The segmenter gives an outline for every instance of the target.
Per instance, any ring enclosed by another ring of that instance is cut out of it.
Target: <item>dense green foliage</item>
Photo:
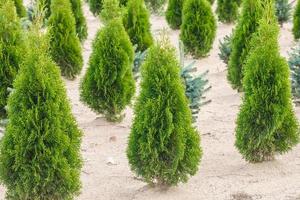
[[[218,16],[218,20],[224,23],[231,23],[235,21],[237,19],[238,15],[238,5],[236,1],[237,0],[218,0],[217,5],[217,9],[216,11]]]
[[[273,159],[275,154],[281,154],[288,151],[299,142],[299,136],[298,123],[292,108],[290,83],[289,78],[289,69],[286,60],[280,56],[279,50],[278,39],[279,30],[275,16],[275,12],[272,5],[266,8],[264,16],[259,25],[257,32],[251,41],[251,49],[246,63],[244,68],[245,74],[243,82],[245,94],[239,115],[238,114],[236,133],[236,146],[245,159],[250,162],[260,162]]]
[[[100,14],[100,19],[101,17],[102,22],[107,23],[113,19],[117,18],[121,18],[123,14],[123,10],[121,7],[120,9],[119,0],[104,0],[103,3],[103,8]]]
[[[151,46],[153,42],[153,39],[151,34],[150,27],[149,14],[146,7],[145,8],[144,0],[129,0],[127,7],[128,9],[126,14],[123,19],[124,26],[131,40],[132,44],[137,45],[137,50],[142,51],[143,51]]]
[[[221,42],[220,40],[219,43],[219,47],[220,53],[218,54],[220,59],[227,65],[228,63],[231,52],[232,51],[231,46],[232,35],[226,35]]]
[[[45,18],[48,19],[51,13],[51,1],[53,0],[41,0],[43,5],[42,6],[44,9],[45,14]]]
[[[216,21],[212,11],[211,6],[207,0],[186,0],[184,4],[183,10],[183,14],[181,30],[180,37],[187,51],[196,57],[203,57],[207,55],[211,49],[216,33]]]
[[[169,0],[169,1],[166,13],[166,19],[168,23],[172,29],[179,29],[181,25],[182,21],[182,14],[183,4],[184,0]]]
[[[24,53],[22,44],[23,42],[20,22],[18,16],[17,18],[16,10],[12,1],[9,0],[0,4],[0,65],[0,118],[5,118],[6,116],[5,106],[7,105],[7,100],[9,93],[8,88],[12,88],[12,83],[15,78],[19,68],[20,64],[22,61],[22,54]]]
[[[120,6],[126,6],[128,1],[129,0],[119,0],[120,4]]]
[[[295,39],[299,39],[300,37],[300,0],[297,0],[297,2],[294,13],[293,18],[293,27],[292,31]]]
[[[291,72],[291,73],[292,93],[297,102],[298,101],[300,100],[300,47],[298,43],[298,46],[291,51],[289,59],[289,64]]]
[[[81,42],[82,41],[86,39],[88,34],[87,31],[87,27],[86,20],[83,13],[81,0],[70,0],[73,14],[75,19],[76,28],[76,32]]]
[[[148,9],[155,13],[159,12],[163,7],[166,2],[166,0],[145,0],[146,6],[147,4]]]
[[[89,5],[90,9],[91,12],[95,15],[97,15],[101,12],[103,4],[103,0],[88,0]]]
[[[111,121],[116,121],[121,119],[122,117],[121,113],[126,106],[130,103],[135,91],[135,84],[132,73],[133,54],[134,54],[133,48],[129,38],[122,24],[121,20],[116,19],[111,21],[103,28],[99,31],[93,44],[93,50],[89,62],[89,67],[81,83],[81,100],[87,104],[91,108],[98,113],[104,114],[107,119]]]
[[[26,15],[26,10],[23,4],[23,0],[13,0],[14,3],[16,8],[17,13],[20,18],[23,17],[27,16]]]
[[[248,55],[249,47],[249,41],[251,40],[253,33],[257,30],[259,19],[260,21],[263,12],[262,3],[260,0],[244,0],[243,5],[242,13],[236,28],[233,34],[231,45],[232,51],[229,60],[228,67],[228,71],[227,78],[231,84],[233,88],[241,90],[242,89],[243,67],[245,60]]]
[[[74,17],[72,13],[71,6],[69,0],[52,0],[51,9],[51,15],[48,22],[50,27],[49,34],[51,38],[50,43],[50,48],[51,54],[53,59],[61,69],[62,75],[68,77],[66,78],[72,79],[79,74],[82,68],[83,63],[83,59],[81,53],[81,45],[79,39],[76,35],[75,25],[75,21]]]
[[[41,199],[46,200],[71,199],[78,194],[81,186],[80,179],[81,159],[80,152],[81,132],[78,128],[75,120],[71,113],[71,109],[66,94],[63,82],[60,77],[60,73],[58,68],[53,62],[47,52],[47,42],[34,33],[29,39],[28,49],[18,75],[14,84],[14,90],[9,99],[8,106],[8,111],[9,121],[4,135],[1,141],[0,152],[0,178],[6,187],[6,199],[11,200],[36,200]]]
[[[275,0],[276,10],[276,14],[279,24],[282,26],[284,22],[286,22],[290,19],[292,6],[291,5],[288,0]]]
[[[170,47],[169,43],[163,41],[152,46],[149,51],[145,61],[142,67],[142,72],[141,93],[137,100],[134,111],[135,115],[128,143],[127,154],[131,168],[137,175],[142,177],[146,182],[150,183],[168,185],[175,185],[181,182],[186,182],[190,175],[194,175],[197,170],[201,155],[198,132],[192,126],[192,117],[189,109],[182,82],[179,73],[180,66],[176,58],[176,54],[174,48]]]

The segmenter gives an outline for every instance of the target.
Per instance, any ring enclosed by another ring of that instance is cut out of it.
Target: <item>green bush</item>
[[[21,18],[26,16],[26,10],[23,4],[23,0],[13,0],[13,1],[15,5],[18,16]]]
[[[192,126],[192,118],[187,99],[185,95],[183,84],[179,74],[180,66],[176,58],[175,48],[169,46],[168,42],[163,41],[155,44],[151,47],[142,68],[142,72],[141,93],[137,100],[135,107],[135,116],[131,130],[127,150],[127,154],[131,168],[137,175],[142,177],[146,182],[150,183],[168,185],[175,185],[181,182],[186,182],[190,176],[196,174],[201,156],[201,152],[198,133]]]
[[[207,55],[211,49],[215,38],[216,32],[216,22],[210,5],[207,0],[186,0],[184,4],[183,11],[183,18],[181,29],[180,37],[187,51],[196,57],[203,57]]]
[[[228,67],[228,71],[227,78],[231,84],[233,88],[240,90],[242,89],[243,67],[246,58],[248,54],[248,50],[249,50],[248,46],[253,34],[257,29],[258,23],[261,18],[263,10],[261,0],[244,0],[242,13],[236,28],[233,34],[231,45],[232,51],[229,60]]]
[[[113,19],[118,18],[122,18],[123,12],[124,12],[123,8],[120,8],[119,1],[120,0],[104,0],[103,3],[103,8],[100,14],[100,19],[101,17],[102,22],[107,23]]]
[[[216,10],[218,17],[219,21],[223,22],[224,23],[231,23],[235,21],[237,19],[238,15],[238,5],[236,1],[237,0],[218,0],[217,5],[217,10]]]
[[[289,78],[289,68],[285,59],[281,57],[279,51],[278,38],[279,30],[275,16],[275,12],[273,6],[267,5],[263,19],[260,21],[258,30],[253,38],[252,36],[250,53],[244,67],[245,73],[243,82],[245,94],[239,115],[238,114],[236,133],[236,146],[245,159],[250,162],[260,162],[274,159],[274,154],[281,154],[288,151],[299,142],[299,132],[297,120],[292,108],[291,97],[291,90]]]
[[[123,20],[124,26],[130,38],[132,43],[137,46],[137,50],[142,51],[143,51],[151,46],[153,42],[153,40],[150,29],[149,14],[144,4],[144,0],[129,0],[127,7],[127,12],[124,16]]]
[[[155,13],[157,13],[162,10],[163,7],[166,2],[166,0],[145,0],[145,2],[149,10]]]
[[[19,19],[17,16],[16,11],[14,5],[12,1],[9,0],[3,3],[0,3],[0,64],[0,119],[6,117],[6,112],[5,107],[7,104],[7,100],[9,93],[8,88],[12,88],[12,84],[18,72],[19,66],[22,61],[23,47],[22,43],[23,43],[21,27]]]
[[[183,0],[169,0],[169,1],[166,13],[166,19],[168,23],[172,29],[179,29],[181,25],[182,21],[182,16]]]
[[[62,75],[70,79],[76,78],[74,77],[79,74],[82,68],[83,62],[81,51],[81,45],[79,39],[76,35],[75,24],[75,20],[71,10],[71,6],[69,0],[52,0],[51,11],[51,15],[48,22],[50,27],[49,34],[51,38],[50,43],[50,49],[53,60],[60,66]]]
[[[87,32],[87,27],[86,20],[83,13],[81,0],[70,0],[73,14],[75,18],[76,30],[76,32],[80,40],[80,41],[84,41],[87,37],[88,33]]]
[[[109,121],[118,121],[122,119],[121,113],[130,102],[135,92],[135,84],[132,73],[132,66],[134,53],[132,45],[128,36],[122,24],[121,20],[116,19],[113,20],[106,26],[99,31],[93,44],[93,50],[89,62],[89,67],[81,83],[81,100],[85,103],[92,109],[98,113],[104,114]]]
[[[95,15],[97,15],[101,12],[103,4],[103,0],[88,0],[89,5],[90,9],[91,12]]]
[[[30,49],[26,54],[18,76],[14,83],[14,90],[9,99],[8,106],[8,111],[9,121],[4,135],[1,141],[0,152],[0,178],[2,182],[6,187],[6,199],[12,200],[63,199],[71,199],[78,194],[81,186],[80,180],[81,162],[80,149],[81,133],[72,114],[63,83],[60,77],[60,73],[58,68],[53,62],[47,53],[46,42],[36,34],[32,34],[29,39],[29,45]]]
[[[293,27],[292,31],[295,39],[299,39],[300,37],[300,1],[298,0],[295,8],[293,19]]]
[[[69,0],[71,4],[72,12],[75,19],[76,31],[77,34],[80,40],[80,41],[84,41],[87,37],[88,33],[87,32],[87,27],[86,20],[83,13],[81,0]],[[48,19],[51,14],[51,0],[43,0],[43,6],[45,14],[46,19]]]
[[[292,7],[288,0],[275,0],[276,10],[276,14],[279,24],[282,26],[284,22],[290,21],[289,20],[291,15],[291,11]]]

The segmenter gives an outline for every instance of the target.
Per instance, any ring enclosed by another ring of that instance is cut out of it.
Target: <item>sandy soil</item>
[[[226,80],[226,68],[218,56],[218,41],[231,32],[233,26],[218,23],[217,39],[209,57],[197,61],[198,73],[209,70],[208,78],[212,88],[206,96],[213,101],[201,109],[197,126],[202,138],[201,144],[204,153],[198,173],[185,184],[181,184],[168,190],[161,190],[157,188],[150,188],[144,183],[134,178],[134,174],[130,171],[125,152],[132,119],[132,108],[127,108],[126,117],[122,123],[116,124],[109,123],[91,111],[79,101],[79,88],[80,78],[73,81],[65,80],[67,92],[71,102],[74,114],[78,121],[80,127],[84,132],[82,144],[82,154],[84,161],[81,178],[83,187],[78,200],[202,200],[249,200],[253,199],[274,200],[300,200],[300,144],[289,153],[282,156],[277,156],[275,161],[258,164],[250,164],[245,162],[234,146],[234,135],[235,121],[241,101],[241,96],[229,86]],[[101,26],[99,20],[90,14],[87,5],[83,5],[89,29],[89,37],[82,47],[85,60],[85,68],[80,76],[84,74],[91,51],[91,43],[97,31]],[[161,28],[168,28],[172,43],[177,47],[179,32],[170,30],[163,16],[151,16],[152,33],[157,36]],[[291,23],[282,27],[280,39],[281,52],[283,56],[288,56],[287,52],[295,45],[291,32]],[[0,199],[4,199],[4,188],[0,186]],[[300,108],[296,108],[297,115],[300,119]],[[113,165],[106,164],[111,160],[115,161]]]

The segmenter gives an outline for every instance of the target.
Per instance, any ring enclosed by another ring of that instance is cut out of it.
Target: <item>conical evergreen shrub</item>
[[[26,10],[23,4],[23,0],[13,0],[15,5],[18,16],[21,18],[26,16]],[[7,1],[9,0],[5,0]]]
[[[135,82],[132,73],[132,66],[134,53],[132,45],[128,36],[122,24],[121,20],[115,19],[111,21],[103,28],[99,31],[93,44],[93,50],[89,62],[89,67],[81,83],[81,100],[97,113],[104,114],[109,121],[119,121],[122,117],[121,113],[130,102],[135,92]]]
[[[212,11],[211,6],[207,0],[185,0],[183,11],[182,23],[180,37],[185,47],[187,52],[191,53],[194,57],[203,57],[207,55],[211,49],[215,38],[216,32],[216,21]]]
[[[80,179],[81,160],[80,151],[81,133],[72,114],[58,67],[53,62],[48,55],[45,41],[35,34],[30,37],[29,47],[22,66],[14,84],[14,91],[10,96],[8,104],[9,110],[8,109],[9,122],[4,135],[1,141],[0,152],[0,178],[2,182],[6,187],[6,199],[13,200],[33,200],[42,199],[46,200],[71,199],[78,194],[81,186]]]
[[[50,48],[51,54],[53,59],[61,69],[62,75],[70,79],[76,78],[74,77],[79,74],[82,68],[83,62],[81,51],[81,45],[79,39],[76,35],[75,25],[75,21],[74,17],[72,13],[71,6],[69,0],[52,0],[51,9],[51,15],[48,22],[50,27],[49,34],[51,38],[50,43]]]
[[[75,18],[76,30],[76,32],[80,40],[80,41],[84,41],[87,37],[88,33],[87,32],[87,27],[86,20],[83,13],[81,0],[70,0],[73,14]]]
[[[127,7],[127,12],[124,16],[123,21],[125,28],[131,40],[132,44],[137,45],[137,50],[139,51],[143,51],[151,46],[153,42],[153,39],[151,33],[150,27],[149,14],[146,7],[145,8],[144,0],[129,0]]]
[[[119,0],[104,0],[103,3],[103,8],[100,14],[100,18],[104,24],[106,24],[113,19],[117,18],[121,18],[123,15],[123,13],[124,9],[120,7],[120,5]]]
[[[235,21],[237,19],[238,15],[238,5],[236,1],[237,0],[218,0],[217,5],[217,9],[216,11],[218,16],[218,20],[224,23],[231,23]]]
[[[101,12],[103,4],[103,0],[88,0],[89,5],[90,9],[91,12],[95,15],[97,15]]]
[[[23,47],[23,43],[21,27],[19,19],[17,16],[16,11],[14,3],[10,0],[0,3],[0,64],[0,119],[6,117],[6,112],[5,107],[7,104],[7,100],[9,93],[8,88],[13,88],[12,84],[17,74],[20,64],[22,61]]]
[[[172,29],[179,29],[181,25],[182,21],[182,14],[183,4],[184,0],[169,0],[168,7],[166,13],[166,19],[168,23]]]
[[[273,159],[275,154],[281,154],[288,151],[299,142],[299,134],[298,123],[292,108],[291,95],[291,88],[289,78],[289,68],[285,59],[281,57],[279,51],[278,38],[279,30],[276,19],[272,1],[267,5],[263,19],[260,22],[257,32],[251,41],[251,50],[244,68],[245,74],[243,82],[245,94],[239,115],[238,114],[236,133],[236,146],[245,159],[250,162],[260,162]]]
[[[293,27],[292,31],[295,39],[299,39],[300,37],[300,0],[297,0],[297,2],[294,13],[293,18]]]
[[[243,5],[242,13],[240,19],[234,32],[232,37],[231,44],[232,51],[231,52],[228,65],[228,71],[227,78],[231,84],[233,88],[240,90],[242,89],[243,67],[246,58],[249,50],[248,46],[253,34],[257,29],[260,18],[261,20],[263,10],[262,6],[262,2],[259,0],[244,0]]]
[[[149,183],[168,185],[175,185],[181,182],[186,182],[190,176],[196,174],[201,156],[201,152],[198,133],[192,126],[192,117],[189,108],[182,81],[179,74],[180,66],[176,58],[175,50],[167,41],[159,41],[150,48],[144,64],[142,66],[142,73],[141,92],[138,98],[134,109],[135,115],[128,142],[127,154],[132,171]]]

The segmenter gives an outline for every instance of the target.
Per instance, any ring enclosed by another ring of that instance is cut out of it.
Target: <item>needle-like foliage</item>
[[[231,23],[235,21],[237,19],[238,15],[238,5],[236,1],[237,0],[218,0],[217,5],[217,9],[216,11],[218,16],[218,20],[224,23]]]
[[[179,29],[182,23],[182,14],[183,4],[184,0],[169,0],[168,7],[166,13],[166,19],[168,23],[172,29]]]
[[[293,18],[293,27],[292,31],[295,39],[299,39],[300,37],[300,0],[297,0],[297,2],[294,13]]]

